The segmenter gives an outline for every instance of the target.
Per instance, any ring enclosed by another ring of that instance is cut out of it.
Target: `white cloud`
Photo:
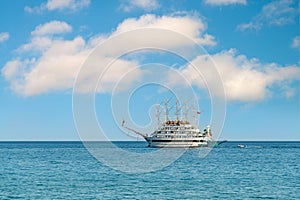
[[[35,49],[42,51],[40,56],[31,58],[31,60],[26,59],[22,60],[19,58],[12,60],[6,63],[2,70],[2,75],[10,82],[11,88],[14,91],[25,96],[30,96],[37,95],[53,91],[64,91],[72,88],[75,79],[82,65],[94,47],[86,43],[82,37],[78,36],[72,40],[67,40],[48,38],[52,42],[40,49]],[[108,72],[107,75],[103,77],[103,84],[99,92],[110,92],[115,83],[118,79],[115,77],[119,77],[126,72],[136,66],[136,62],[117,59],[111,68],[112,72]],[[81,83],[82,92],[90,92],[90,82],[94,83],[99,76],[95,76],[99,70],[96,65],[92,70],[87,72],[84,79]],[[98,61],[102,61],[109,58],[99,56]],[[133,78],[127,81],[128,86],[135,77],[130,77]],[[34,48],[33,45],[30,47]]]
[[[279,26],[284,25],[289,23],[294,22],[296,15],[297,17],[298,11],[295,6],[297,2],[293,0],[279,0],[270,3],[264,6],[262,10],[263,17],[267,22],[270,25],[277,25]]]
[[[214,84],[215,75],[212,69],[216,66],[222,79],[226,96],[229,101],[257,101],[262,100],[271,95],[278,95],[271,88],[277,86],[281,92],[281,95],[288,97],[292,97],[294,89],[290,85],[291,82],[300,80],[300,67],[296,66],[286,66],[284,67],[274,63],[267,64],[263,64],[256,59],[249,59],[244,55],[237,55],[235,49],[230,49],[232,50],[222,52],[215,54],[210,57],[206,55],[200,56],[191,62],[194,65],[200,67],[200,71],[205,73],[206,75],[204,80],[191,65],[182,68],[181,71],[191,82],[201,88],[205,88],[205,81],[209,84]],[[218,88],[218,86],[214,86],[213,88]]]
[[[200,18],[194,15],[192,16],[187,15],[183,16],[165,16],[145,15],[138,18],[133,18],[125,20],[119,24],[115,31],[109,35],[105,36],[102,35],[91,38],[88,42],[79,36],[71,40],[65,40],[55,35],[56,34],[68,32],[72,31],[72,27],[65,22],[53,21],[36,27],[32,33],[32,37],[30,43],[22,45],[19,49],[20,56],[6,63],[2,70],[2,74],[10,83],[11,88],[16,92],[25,96],[36,95],[53,91],[59,91],[71,89],[77,74],[89,54],[99,42],[117,34],[138,28],[162,28],[179,32],[188,36],[200,43],[209,45],[214,44],[213,36],[206,34],[206,26]],[[299,67],[293,66],[289,66],[283,67],[276,64],[262,64],[256,59],[248,59],[243,55],[236,55],[235,50],[231,50],[221,52],[212,56],[213,61],[215,62],[222,77],[227,96],[229,100],[249,101],[255,101],[263,99],[271,93],[271,87],[278,85],[286,97],[292,97],[295,91],[289,85],[290,81],[299,80]],[[114,62],[113,66],[107,74],[103,77],[102,86],[97,92],[109,92],[121,75],[138,66],[137,61],[131,61],[119,59]],[[209,60],[207,56],[199,56],[191,62],[198,66],[202,66],[201,70],[207,70],[208,74],[205,78],[208,82],[213,84],[215,75],[209,72],[213,65]],[[98,77],[94,76],[101,70],[96,65],[85,72],[83,80],[79,80],[82,86],[82,91],[89,91],[91,82],[96,81]],[[203,80],[194,72],[192,67],[181,68],[181,72],[188,77],[193,83],[203,88],[205,87]],[[186,45],[180,41],[170,38],[170,40],[157,41],[163,46],[167,48],[172,47],[180,47]],[[136,73],[128,79],[121,89],[126,89],[132,82],[140,77],[143,72],[137,69]],[[114,45],[110,55],[112,55],[121,50],[127,45],[133,44],[137,41],[128,41],[123,45]],[[99,61],[107,62],[108,58],[107,55],[98,55]],[[28,58],[27,53],[32,51],[40,53]]]
[[[78,10],[82,8],[87,7],[90,5],[90,0],[56,0],[48,0],[46,6],[50,11],[55,10],[60,10],[67,9],[74,10]]]
[[[299,50],[300,46],[300,36],[296,36],[293,40],[291,46],[293,48],[298,48]]]
[[[125,20],[119,24],[115,31],[109,35],[102,35],[94,37],[87,41],[80,36],[70,40],[64,40],[59,34],[66,33],[72,31],[72,27],[65,22],[57,21],[52,21],[38,26],[32,31],[30,42],[19,47],[17,53],[19,53],[19,57],[6,63],[2,70],[2,74],[10,83],[11,89],[20,94],[27,96],[36,95],[53,91],[63,91],[73,88],[73,83],[80,68],[90,53],[100,41],[103,41],[112,36],[131,30],[139,28],[149,28],[153,27],[166,29],[178,32],[186,35],[204,45],[212,45],[215,43],[212,36],[205,33],[207,27],[199,17],[186,15],[182,16],[166,16],[144,15],[137,19],[134,18]],[[134,68],[139,64],[135,61],[131,61],[119,59],[114,62],[111,73],[103,77],[103,83],[101,88],[99,88],[99,92],[107,92],[111,91],[114,84],[121,75]],[[114,45],[106,51],[98,56],[97,60],[105,63],[109,56],[113,56],[129,45],[138,43],[136,40],[129,41],[125,40],[123,45]],[[96,66],[86,73],[83,80],[79,80],[82,86],[82,91],[88,91],[91,82],[96,81],[99,68]],[[181,41],[172,38],[165,40],[159,40],[161,35],[157,35],[157,42],[162,46],[166,48],[172,47],[174,48],[188,45]],[[121,89],[125,89],[133,81],[140,77],[143,72],[135,69],[136,73],[128,79]]]
[[[1,32],[3,33],[0,33],[0,43],[5,41],[8,40],[10,36],[9,33],[5,32]]]
[[[159,6],[159,4],[157,0],[123,0],[123,2],[121,4],[120,8],[126,12],[130,12],[132,10],[136,8],[142,9],[148,11],[154,10],[158,8]]]
[[[50,22],[36,27],[32,33],[32,37],[30,42],[19,47],[18,49],[19,57],[6,63],[2,70],[2,74],[10,83],[11,88],[16,92],[25,96],[36,95],[53,91],[59,91],[71,89],[74,81],[82,63],[85,61],[89,54],[99,42],[117,34],[138,28],[162,28],[179,32],[188,36],[200,43],[209,45],[214,44],[213,36],[206,34],[206,26],[201,19],[196,16],[166,16],[144,15],[137,19],[135,18],[128,19],[119,24],[114,32],[106,36],[102,35],[91,38],[88,42],[79,36],[71,40],[65,40],[55,35],[61,33],[69,32],[73,29],[66,22]],[[235,50],[229,50],[213,55],[212,58],[217,65],[223,79],[227,95],[230,100],[251,101],[259,100],[265,98],[270,91],[270,87],[275,84],[280,84],[287,96],[293,96],[293,89],[289,86],[288,82],[299,78],[299,68],[294,66],[282,67],[275,64],[264,65],[255,59],[248,59],[243,55],[236,55]],[[114,62],[114,67],[110,68],[111,72],[107,73],[103,78],[103,83],[98,92],[110,92],[115,83],[121,75],[138,66],[137,61],[131,61],[119,59]],[[88,91],[90,83],[97,80],[96,74],[100,69],[96,66],[85,73],[83,80],[79,80],[82,85],[82,91]],[[182,73],[189,77],[191,81],[201,87],[205,87],[202,79],[196,76],[191,67],[182,68]],[[171,38],[166,40],[158,41],[162,46],[168,47],[181,47],[187,45],[182,42]],[[213,67],[206,56],[200,56],[192,62],[201,66],[206,66],[201,70],[208,70]],[[124,46],[136,43],[136,41],[126,41],[125,45],[113,45],[112,50],[107,49],[112,57],[117,52],[123,50]],[[136,69],[136,74],[129,78],[127,83],[123,85],[124,89],[133,81],[139,78],[143,72]],[[99,60],[105,62],[108,60],[107,55],[99,55]],[[205,77],[213,83],[214,77],[214,73]],[[27,54],[33,52],[39,53],[30,57]]]
[[[40,13],[45,10],[51,11],[58,10],[67,10],[76,11],[89,6],[90,4],[90,0],[49,0],[45,3],[42,3],[40,6],[36,7],[31,7],[27,6],[25,7],[25,11],[31,13]]]
[[[48,36],[36,36],[32,38],[30,42],[20,46],[17,50],[17,51],[22,53],[23,52],[36,52],[41,51],[42,53],[44,49],[45,51],[53,42],[53,40]]]
[[[245,0],[204,0],[204,3],[216,6],[229,5],[235,4],[239,4],[246,5],[247,3],[247,1]]]
[[[72,27],[64,22],[53,23],[59,25],[64,24],[64,28],[58,29],[54,26],[50,26],[51,22],[36,27],[32,32],[30,42],[19,47],[17,53],[19,53],[18,57],[7,62],[2,70],[2,74],[10,83],[11,89],[20,94],[26,96],[37,95],[54,91],[65,91],[71,89],[79,71],[82,65],[98,43],[116,35],[120,33],[139,28],[149,28],[151,27],[162,28],[175,31],[186,35],[202,44],[211,45],[215,43],[212,36],[205,33],[207,27],[199,17],[186,15],[184,16],[165,16],[145,15],[138,18],[133,18],[125,20],[119,24],[115,31],[108,35],[100,35],[87,40],[79,36],[69,40],[66,40],[56,34],[72,31]],[[213,61],[216,63],[223,79],[227,95],[229,100],[252,101],[264,99],[271,91],[270,87],[278,84],[287,97],[294,95],[294,90],[290,87],[289,83],[294,80],[299,80],[299,67],[293,66],[289,66],[283,67],[276,64],[262,64],[256,59],[248,59],[243,55],[237,55],[234,50],[230,50],[221,52],[212,56]],[[124,44],[114,45],[110,49],[106,49],[97,56],[97,61],[85,72],[82,80],[78,80],[81,85],[82,92],[89,92],[91,83],[97,80],[100,68],[96,63],[103,62],[108,62],[109,56],[113,56],[124,49],[126,46],[136,44],[137,40],[130,41],[126,40]],[[110,92],[112,88],[121,75],[137,67],[139,63],[133,60],[126,60],[119,58],[113,64],[108,73],[103,77],[102,86],[97,92]],[[194,73],[191,67],[181,68],[182,73],[189,77],[192,83],[204,88],[204,81]],[[186,47],[184,42],[171,38],[164,40],[159,40],[160,36],[158,35],[157,43],[167,48]],[[209,70],[212,65],[206,56],[199,56],[193,62],[198,65],[202,66],[201,70]],[[125,89],[134,81],[140,78],[144,72],[141,70],[136,70],[135,74],[128,78],[121,89]],[[213,83],[215,77],[213,73],[205,77]],[[135,38],[139,38],[138,34]]]
[[[6,67],[4,67],[2,73],[7,80],[11,80],[17,75],[19,71],[22,66],[22,62],[18,59],[16,59],[11,61],[10,61],[6,63]]]
[[[257,30],[261,29],[264,25],[275,26],[281,26],[295,22],[295,19],[298,13],[297,6],[297,4],[295,0],[278,0],[276,1],[272,1],[268,4],[263,7],[260,13],[253,17],[251,21],[250,22],[241,24],[237,26],[237,30],[243,31],[248,29],[253,30]]]
[[[182,15],[158,16],[150,14],[146,14],[138,18],[132,18],[124,20],[121,24],[119,24],[114,34],[116,34],[139,28],[157,28],[170,30],[187,36],[198,42],[199,44],[206,45],[215,45],[216,43],[213,36],[206,33],[205,32],[207,28],[206,24],[196,15],[187,15],[189,14]],[[177,45],[181,42],[177,41],[171,40],[173,41],[159,41],[165,43],[168,47],[170,44]]]
[[[29,13],[40,13],[47,8],[45,6],[43,3],[40,7],[33,7],[25,6],[24,10]]]
[[[34,31],[31,32],[32,35],[36,36],[40,36],[49,35],[58,34],[67,33],[72,31],[72,27],[68,24],[66,22],[56,21],[53,21],[40,25],[37,26]]]

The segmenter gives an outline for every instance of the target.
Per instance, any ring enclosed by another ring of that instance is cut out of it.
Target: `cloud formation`
[[[91,51],[102,41],[124,32],[140,28],[162,28],[182,33],[190,37],[201,44],[210,45],[214,44],[213,36],[206,34],[206,26],[201,19],[196,16],[185,15],[177,16],[165,16],[145,15],[138,18],[127,19],[118,25],[115,31],[110,34],[105,36],[99,35],[87,40],[80,36],[67,40],[63,39],[61,34],[72,32],[72,27],[65,22],[57,21],[51,21],[47,23],[39,25],[31,32],[31,38],[29,43],[21,45],[16,52],[20,55],[6,63],[2,70],[2,74],[10,83],[11,89],[19,94],[26,96],[37,95],[53,91],[65,91],[73,87],[73,83],[79,70]],[[110,92],[115,83],[121,75],[138,66],[138,62],[134,60],[130,61],[122,59],[117,59],[111,68],[112,72],[103,77],[103,84],[98,92]],[[114,45],[111,49],[107,49],[106,54],[101,54],[98,58],[105,62],[109,58],[106,56],[113,56],[118,52],[122,51],[125,46],[136,43],[136,41],[124,41],[124,45]],[[186,45],[180,41],[169,38],[170,39],[158,42],[166,48],[174,48]],[[86,78],[82,80],[83,88],[88,88],[89,83],[85,80],[96,81],[94,74],[97,74],[97,66],[96,66],[86,73]],[[129,79],[122,89],[141,76],[142,71],[136,70],[137,72],[134,76]]]
[[[236,4],[246,5],[247,3],[247,1],[245,0],[204,0],[204,3],[215,6],[225,6],[229,5]]]
[[[10,36],[8,32],[3,32],[1,33],[0,34],[0,43],[1,43],[9,39]]]
[[[129,18],[120,23],[112,33],[105,35],[99,35],[87,40],[80,36],[77,36],[72,39],[63,39],[61,34],[65,34],[72,31],[72,27],[65,22],[59,21],[51,21],[47,23],[39,25],[31,32],[31,38],[29,43],[21,45],[16,52],[20,55],[6,63],[2,70],[2,75],[9,81],[11,89],[17,93],[26,96],[38,95],[54,91],[64,91],[72,89],[74,81],[82,65],[90,54],[101,41],[104,41],[121,33],[142,28],[159,28],[171,30],[186,35],[201,44],[210,46],[215,44],[214,37],[206,33],[207,28],[204,22],[196,15],[173,15],[167,16],[145,15],[138,18]],[[273,95],[273,89],[278,87],[282,96],[289,97],[293,96],[295,91],[291,83],[300,80],[300,70],[299,66],[281,66],[275,63],[261,63],[257,58],[249,59],[244,55],[238,55],[235,49],[231,49],[217,53],[210,57],[207,55],[200,55],[190,63],[201,67],[200,71],[206,72],[205,80],[211,84],[214,84],[215,75],[211,69],[215,67],[214,62],[221,76],[228,99],[232,101],[258,101]],[[126,60],[119,57],[102,79],[102,87],[96,92],[111,92],[115,84],[122,75],[133,69],[137,69],[140,63],[136,60]],[[99,54],[97,59],[105,63],[112,57],[121,51],[122,52],[126,46],[136,44],[137,40],[124,41],[124,44],[115,45]],[[90,83],[98,80],[95,74],[99,74],[99,67],[96,62],[90,62],[96,64],[86,71],[80,83],[83,92],[90,92]],[[201,88],[206,88],[204,79],[198,75],[191,64],[180,68],[180,72],[184,75],[195,85]],[[159,35],[157,41],[159,44],[167,49],[186,47],[185,42],[170,38],[159,40]],[[134,75],[128,78],[124,84],[120,89],[125,90],[135,81],[142,77],[144,72],[139,68]],[[173,84],[176,84],[176,77],[172,77]],[[138,35],[134,38],[141,37]]]
[[[90,4],[90,0],[49,0],[45,3],[42,3],[40,6],[36,7],[31,7],[27,6],[25,7],[25,11],[29,13],[40,13],[44,11],[45,10],[51,11],[58,10],[62,11],[63,10],[67,10],[76,11],[89,6]]]
[[[291,46],[293,48],[298,48],[299,50],[300,46],[300,36],[296,36],[293,40]]]
[[[123,0],[120,6],[120,10],[121,9],[126,12],[129,12],[133,10],[134,9],[142,9],[146,11],[149,11],[157,9],[159,6],[159,4],[157,0]]]
[[[50,21],[50,22],[37,26],[34,31],[31,32],[32,35],[37,36],[49,35],[58,34],[67,33],[72,31],[72,27],[68,24],[66,22],[56,21]]]
[[[253,17],[251,21],[250,22],[241,24],[237,26],[237,30],[243,31],[248,30],[260,30],[264,25],[273,26],[282,26],[288,24],[294,23],[296,17],[298,13],[298,10],[293,5],[297,2],[294,0],[275,0],[277,1],[272,1],[268,4],[264,6],[263,7],[260,13]]]
[[[175,32],[180,33],[189,37],[197,42],[202,45],[211,46],[216,45],[215,38],[211,35],[206,33],[207,26],[201,18],[196,14],[192,15],[185,13],[181,15],[180,14],[176,14],[168,16],[159,16],[148,14],[142,16],[138,18],[132,18],[124,20],[121,24],[118,25],[114,34],[116,34],[127,31],[132,30],[139,28],[158,28],[162,29],[171,30]],[[167,43],[169,42],[174,43],[180,43],[180,41],[160,41]]]
[[[275,63],[264,64],[255,58],[249,59],[244,55],[238,55],[235,49],[229,49],[231,50],[221,52],[210,56],[206,55],[199,56],[195,60],[191,61],[191,65],[181,68],[180,70],[187,79],[191,80],[192,84],[196,85],[201,88],[205,88],[207,83],[214,84],[215,75],[211,69],[216,66],[222,79],[226,96],[229,101],[257,101],[262,100],[273,95],[280,95],[288,98],[293,96],[296,90],[291,85],[292,82],[300,81],[300,66],[281,66]],[[192,65],[198,66],[201,72],[205,72],[206,76],[202,78]],[[281,92],[281,94],[275,93],[271,93],[276,86]]]

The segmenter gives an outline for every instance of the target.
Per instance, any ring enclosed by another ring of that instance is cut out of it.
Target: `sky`
[[[170,115],[174,114],[176,97],[180,99],[181,113],[185,102],[189,105],[188,109],[192,117],[191,104],[196,102],[197,108],[201,113],[198,117],[200,130],[209,124],[219,130],[214,139],[239,140],[300,140],[300,92],[299,88],[300,72],[299,49],[300,45],[299,28],[299,2],[295,0],[266,0],[262,1],[246,0],[114,0],[110,1],[82,0],[30,0],[26,1],[2,0],[0,4],[0,69],[0,114],[0,141],[43,140],[80,140],[80,122],[87,127],[94,127],[92,118],[78,115],[76,97],[85,95],[93,97],[93,115],[109,140],[143,140],[124,131],[119,122],[125,117],[130,127],[150,133],[157,122],[155,118],[155,105],[163,106],[166,99],[170,101]],[[161,106],[161,118],[165,117]],[[92,128],[84,131],[94,132]]]

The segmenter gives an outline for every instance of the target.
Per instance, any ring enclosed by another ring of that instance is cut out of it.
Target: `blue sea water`
[[[211,151],[209,155],[204,158],[199,158],[199,149],[190,149],[181,157],[169,166],[161,170],[147,173],[131,174],[119,172],[104,165],[91,156],[80,142],[0,142],[0,199],[300,199],[300,142],[232,142],[224,143]],[[131,151],[145,152],[149,150],[145,142],[117,142],[118,147]],[[238,148],[239,144],[245,145],[245,148]]]

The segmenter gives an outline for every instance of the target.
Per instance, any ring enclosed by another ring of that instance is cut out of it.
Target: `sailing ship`
[[[211,129],[209,125],[202,131],[197,127],[189,122],[188,117],[188,112],[186,104],[184,104],[184,112],[183,110],[184,115],[183,119],[180,118],[179,113],[180,112],[179,103],[178,99],[176,99],[176,110],[175,114],[176,118],[174,120],[170,120],[169,115],[169,100],[165,100],[165,121],[160,124],[160,105],[158,105],[157,110],[158,123],[159,125],[157,129],[152,133],[150,135],[142,133],[126,126],[125,127],[125,122],[123,119],[122,125],[124,128],[144,138],[147,143],[149,147],[159,148],[168,147],[185,148],[200,147],[204,147],[213,146],[215,142],[212,138],[212,133]],[[194,115],[194,119],[198,119],[197,115],[202,114],[194,109],[193,108]],[[199,120],[195,120],[196,122]]]

